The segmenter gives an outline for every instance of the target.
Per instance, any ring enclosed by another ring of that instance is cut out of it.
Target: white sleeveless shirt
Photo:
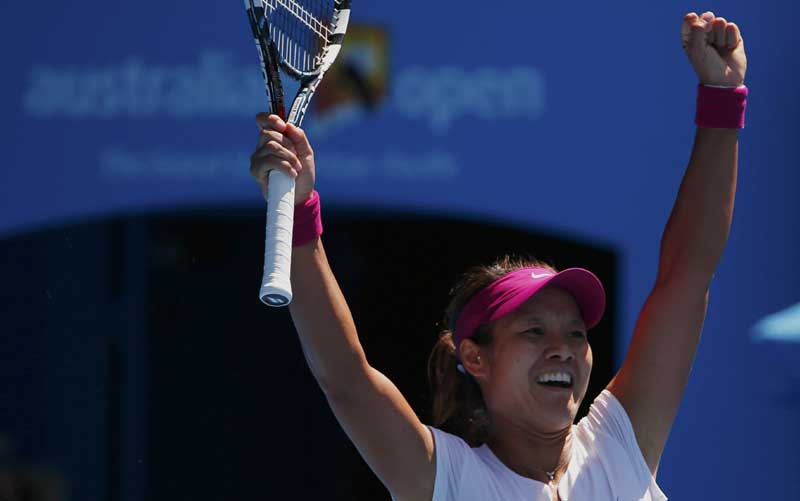
[[[609,390],[604,390],[591,405],[589,413],[572,428],[572,455],[566,472],[559,481],[558,490],[561,501],[662,501],[667,499],[653,478],[638,446],[629,417],[620,403]],[[436,471],[433,501],[548,501],[552,499],[551,488],[541,482],[521,476],[509,469],[498,459],[487,445],[472,449],[459,437],[430,426],[435,441]]]

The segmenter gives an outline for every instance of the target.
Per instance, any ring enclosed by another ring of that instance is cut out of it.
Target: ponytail
[[[446,330],[440,334],[439,339],[433,349],[428,362],[429,379],[433,395],[432,421],[434,426],[459,436],[475,448],[487,441],[490,425],[488,415],[480,387],[471,375],[460,370],[455,353],[452,331]],[[484,330],[482,338],[483,343],[477,341],[477,336],[472,339],[480,344],[488,344],[492,337]]]

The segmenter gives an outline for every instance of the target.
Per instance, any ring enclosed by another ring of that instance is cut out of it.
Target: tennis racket
[[[289,123],[300,126],[312,97],[327,70],[337,58],[349,21],[351,0],[245,0],[245,5],[258,52],[271,111]],[[272,170],[269,174],[263,279],[258,298],[266,304],[277,307],[289,305],[292,298],[290,278],[295,180],[279,170]],[[281,79],[287,77],[299,85],[287,116],[284,99],[284,85]]]

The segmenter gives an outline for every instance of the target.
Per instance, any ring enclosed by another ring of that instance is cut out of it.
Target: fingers
[[[734,23],[729,23],[724,17],[716,17],[713,12],[708,11],[698,16],[695,12],[691,12],[685,15],[682,26],[682,37],[684,48],[694,47],[697,48],[705,44],[712,45],[721,50],[731,50],[737,47],[741,40],[741,35],[738,26]]]
[[[725,43],[726,48],[731,49],[736,48],[739,44],[741,40],[741,34],[738,26],[734,23],[728,23],[725,30],[726,37],[725,38],[726,42]]]
[[[256,122],[260,129],[259,140],[255,151],[251,157],[250,173],[261,186],[262,192],[266,198],[269,177],[269,173],[273,170],[279,170],[296,180],[304,168],[308,170],[310,178],[313,182],[313,152],[309,142],[303,130],[286,122],[276,115],[265,113],[259,113],[256,117]]]
[[[269,170],[279,167],[284,167],[290,171],[286,174],[294,175],[302,169],[302,165],[296,155],[291,151],[275,141],[270,141],[256,150],[251,157],[251,169],[256,168],[265,167]]]
[[[261,130],[259,138],[259,148],[268,142],[273,141],[277,142],[285,147],[292,146],[291,142],[285,135],[274,130],[269,128],[265,128]]]
[[[708,38],[708,43],[716,46],[720,48],[724,48],[726,41],[725,29],[727,22],[724,18],[720,17],[716,17],[711,23],[712,28],[710,34]]]
[[[285,136],[286,123],[277,115],[264,113],[260,113],[255,116],[257,124],[261,130],[257,145],[258,149],[271,140],[277,141],[285,147],[293,151],[295,150],[294,146],[290,139]]]
[[[289,123],[285,129],[285,133],[292,142],[299,157],[305,157],[313,155],[313,150],[304,131],[302,129]]]
[[[282,133],[285,131],[286,123],[277,115],[263,112],[256,115],[256,121],[258,126],[262,129],[270,129]]]
[[[738,27],[735,23],[727,22],[726,18],[716,17],[712,23],[712,30],[713,36],[709,39],[708,43],[714,45],[719,51],[729,51],[737,48],[742,41],[740,31]]]
[[[705,11],[700,17],[704,22],[711,23],[715,18],[715,17],[714,13],[710,11]]]
[[[271,140],[266,143],[257,149],[251,157],[250,174],[261,184],[265,187],[268,179],[269,171],[277,169],[296,179],[303,167],[295,154],[277,141]]]
[[[275,133],[288,136],[291,141],[292,145],[296,148],[299,155],[312,154],[313,152],[307,137],[302,129],[284,121],[278,115],[263,113],[259,113],[256,117],[257,125],[264,131],[263,134],[270,138],[276,138]],[[285,142],[283,146],[288,146]]]
[[[682,46],[687,50],[698,50],[703,49],[706,43],[707,37],[711,27],[707,19],[713,19],[713,13],[707,12],[700,16],[693,12],[685,14],[681,29]]]

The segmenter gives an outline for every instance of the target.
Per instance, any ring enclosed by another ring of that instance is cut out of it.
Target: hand
[[[295,204],[302,203],[310,197],[314,189],[315,177],[314,154],[306,136],[302,129],[286,123],[278,116],[260,112],[256,117],[256,122],[261,130],[255,152],[251,155],[250,173],[260,185],[264,198],[267,199],[268,187],[268,175],[271,170],[277,169],[295,179]]]
[[[716,17],[711,11],[703,13],[701,17],[693,12],[687,14],[684,18],[681,30],[682,45],[688,56],[690,61],[702,84],[732,87],[737,87],[744,84],[747,63],[743,40],[736,24],[728,22],[723,17]]]

